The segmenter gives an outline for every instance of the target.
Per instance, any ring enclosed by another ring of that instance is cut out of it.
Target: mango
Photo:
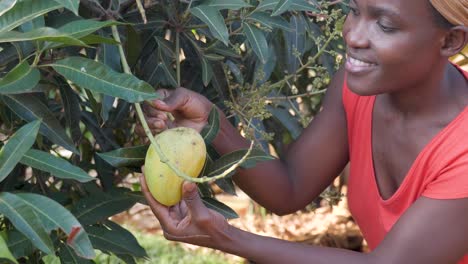
[[[206,145],[201,135],[195,130],[191,128],[181,127],[166,130],[155,136],[155,140],[168,160],[181,171],[193,178],[198,177],[205,164],[206,156]],[[179,203],[182,197],[182,184],[184,180],[175,173],[167,164],[162,162],[160,157],[153,146],[150,146],[146,154],[144,175],[146,180],[147,185],[153,197],[160,203],[167,206],[171,206]]]

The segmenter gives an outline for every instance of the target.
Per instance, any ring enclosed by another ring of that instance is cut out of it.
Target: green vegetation
[[[140,103],[160,97],[155,90],[183,86],[204,95],[228,116],[230,121],[256,143],[255,147],[242,167],[248,167],[275,154],[281,157],[290,142],[298,137],[313,115],[319,111],[322,97],[331,77],[343,60],[344,44],[340,34],[348,1],[305,0],[26,0],[0,0],[0,234],[0,256],[13,263],[56,263],[57,258],[63,263],[92,263],[96,250],[117,257],[126,263],[133,263],[152,254],[144,249],[130,231],[107,219],[144,201],[137,182],[132,188],[122,182],[125,177],[135,177],[140,172],[148,146],[145,141],[134,133],[137,115],[141,116]],[[226,193],[235,194],[235,185],[231,178],[233,170],[224,178],[217,178],[219,172],[229,172],[226,165],[240,160],[247,151],[242,150],[220,157],[209,145],[217,131],[215,110],[204,137],[209,157],[204,175],[216,179],[215,184]],[[211,207],[226,213],[225,217],[236,217],[235,212],[216,199],[213,184],[199,184],[203,200]],[[157,242],[150,250],[177,249]],[[185,254],[171,253],[175,259],[184,259]],[[188,256],[188,263],[197,263]],[[210,263],[208,259],[199,263]]]
[[[168,241],[160,235],[144,234],[133,232],[140,243],[146,250],[148,256],[148,260],[138,260],[137,263],[142,264],[229,264],[240,263],[242,262],[227,257],[223,254],[217,251],[205,249],[195,250],[189,250],[176,243]],[[98,253],[95,262],[98,264],[106,264],[110,263],[115,264],[125,263],[116,257],[100,253]]]

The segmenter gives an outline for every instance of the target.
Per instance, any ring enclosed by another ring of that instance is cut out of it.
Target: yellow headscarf
[[[450,22],[454,25],[459,25],[468,26],[468,0],[430,0],[431,4]]]

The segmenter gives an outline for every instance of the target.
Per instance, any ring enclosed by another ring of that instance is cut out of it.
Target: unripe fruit
[[[192,177],[198,177],[205,164],[206,156],[206,146],[204,141],[200,134],[195,129],[183,127],[168,129],[154,137],[163,153],[172,165],[176,167],[182,172]],[[144,173],[147,185],[153,197],[160,203],[167,206],[171,206],[176,204],[181,200],[182,194],[182,184],[184,180],[175,173],[169,166],[162,162],[160,157],[153,146],[150,146],[147,152],[145,162],[145,169]]]

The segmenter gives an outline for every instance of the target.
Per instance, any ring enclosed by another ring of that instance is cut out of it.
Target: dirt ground
[[[367,251],[367,246],[356,224],[353,220],[347,208],[347,202],[345,197],[336,205],[332,207],[327,205],[323,205],[313,211],[302,211],[286,216],[280,216],[268,214],[253,214],[252,209],[254,205],[252,201],[243,193],[239,191],[238,196],[218,195],[217,198],[221,201],[227,204],[237,212],[240,217],[229,221],[233,226],[261,235],[267,236],[314,245],[342,248],[358,251]],[[137,204],[128,211],[120,214],[113,217],[113,220],[127,225],[143,233],[161,233],[160,225],[148,207],[141,204]],[[186,247],[193,248],[191,245]]]

